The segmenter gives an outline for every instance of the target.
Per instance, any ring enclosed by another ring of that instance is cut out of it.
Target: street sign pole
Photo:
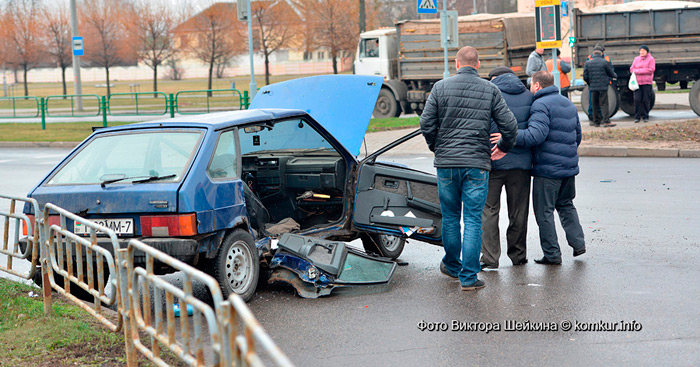
[[[250,94],[250,101],[254,98],[257,92],[257,86],[255,81],[254,66],[253,42],[252,31],[252,23],[251,0],[247,0],[248,28],[248,37],[250,60],[250,73],[251,81],[249,86]]]
[[[576,69],[575,48],[575,44],[570,45],[572,58],[571,61],[571,68],[572,68],[570,80],[571,82],[570,84],[573,86],[576,79]],[[574,4],[574,0],[570,0],[569,11],[569,25],[572,37],[574,38],[574,43],[576,38],[575,29],[572,19],[573,17]]]
[[[74,82],[74,94],[78,95],[77,100],[77,111],[83,111],[83,103],[81,95],[82,95],[82,88],[80,66],[80,56],[75,54],[75,52],[73,52],[72,62],[73,66]],[[71,29],[72,37],[79,37],[78,27],[78,23],[76,7],[76,0],[70,0],[71,25]]]
[[[560,0],[535,0],[536,34],[536,48],[545,49],[552,49],[553,72],[554,82],[558,89],[560,89],[560,81],[556,50],[561,47],[561,17]]]
[[[441,13],[441,27],[443,30],[442,34],[445,35],[448,33],[447,24],[447,10],[446,5],[447,1],[443,0],[443,10]],[[450,77],[448,58],[448,46],[447,42],[444,42],[444,68],[443,79],[446,79]]]

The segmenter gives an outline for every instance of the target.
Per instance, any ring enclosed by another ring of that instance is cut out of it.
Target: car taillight
[[[197,234],[197,225],[196,214],[192,213],[191,214],[173,215],[145,216],[140,216],[141,226],[141,235],[145,237],[167,237],[192,236]]]
[[[22,226],[23,228],[22,233],[25,237],[26,236],[28,235],[28,231],[27,224],[23,219],[22,221]],[[35,222],[34,217],[35,219],[34,215],[27,214],[27,218],[28,217],[30,222],[34,225]]]

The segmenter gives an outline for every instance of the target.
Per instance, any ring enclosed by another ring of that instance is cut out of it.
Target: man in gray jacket
[[[485,283],[476,277],[480,269],[479,259],[482,237],[482,212],[486,201],[491,161],[502,158],[514,145],[517,132],[517,123],[496,86],[478,76],[477,70],[480,65],[477,49],[467,46],[458,51],[456,61],[457,75],[437,82],[433,87],[420,120],[421,130],[431,151],[435,154],[434,165],[437,169],[439,197],[442,215],[442,238],[445,255],[440,265],[441,272],[450,277],[460,280],[462,290],[468,291],[485,287]],[[497,143],[498,151],[492,154],[488,138],[492,119],[503,136]],[[460,218],[464,221],[464,234],[461,233]]]

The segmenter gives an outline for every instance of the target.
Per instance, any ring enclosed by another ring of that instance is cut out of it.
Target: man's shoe
[[[634,123],[639,123],[640,121],[641,120],[636,118],[634,121]]]
[[[487,269],[496,269],[499,267],[496,265],[489,264],[482,262],[480,262],[480,267],[482,270]]]
[[[576,250],[578,249],[574,249],[573,252],[573,256],[576,257],[582,255],[586,253],[586,250],[585,245],[583,248]]]
[[[528,259],[524,259],[517,262],[514,262],[513,265],[516,266],[524,265],[528,263]]]
[[[478,280],[473,283],[474,284],[468,285],[461,285],[461,290],[464,291],[471,291],[483,288],[485,287],[485,283],[481,280]]]
[[[643,122],[646,122],[644,123],[649,122],[649,118],[643,118]]]
[[[593,122],[589,122],[589,126],[599,126],[597,125]]]
[[[458,279],[458,275],[456,275],[449,271],[449,269],[447,269],[443,262],[441,262],[439,267],[441,272],[442,273],[447,276],[453,279]]]
[[[545,257],[544,257],[540,259],[535,259],[535,263],[546,265],[561,265],[561,261],[551,261]]]
[[[611,122],[600,125],[607,128],[608,127],[613,127],[617,125],[614,123],[609,123]]]

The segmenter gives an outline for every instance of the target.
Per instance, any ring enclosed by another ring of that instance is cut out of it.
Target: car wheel
[[[397,113],[400,113],[400,108],[393,94],[390,90],[386,88],[382,88],[380,91],[374,110],[373,114],[375,118],[389,118],[398,116]]]
[[[232,232],[226,236],[214,262],[213,276],[219,283],[222,291],[225,298],[234,293],[239,295],[246,302],[251,299],[257,287],[260,268],[258,252],[252,237],[248,232],[239,229]]]
[[[377,253],[384,257],[395,259],[399,257],[403,251],[406,240],[401,237],[391,235],[372,233],[362,233],[361,239],[366,252],[371,253]]]

